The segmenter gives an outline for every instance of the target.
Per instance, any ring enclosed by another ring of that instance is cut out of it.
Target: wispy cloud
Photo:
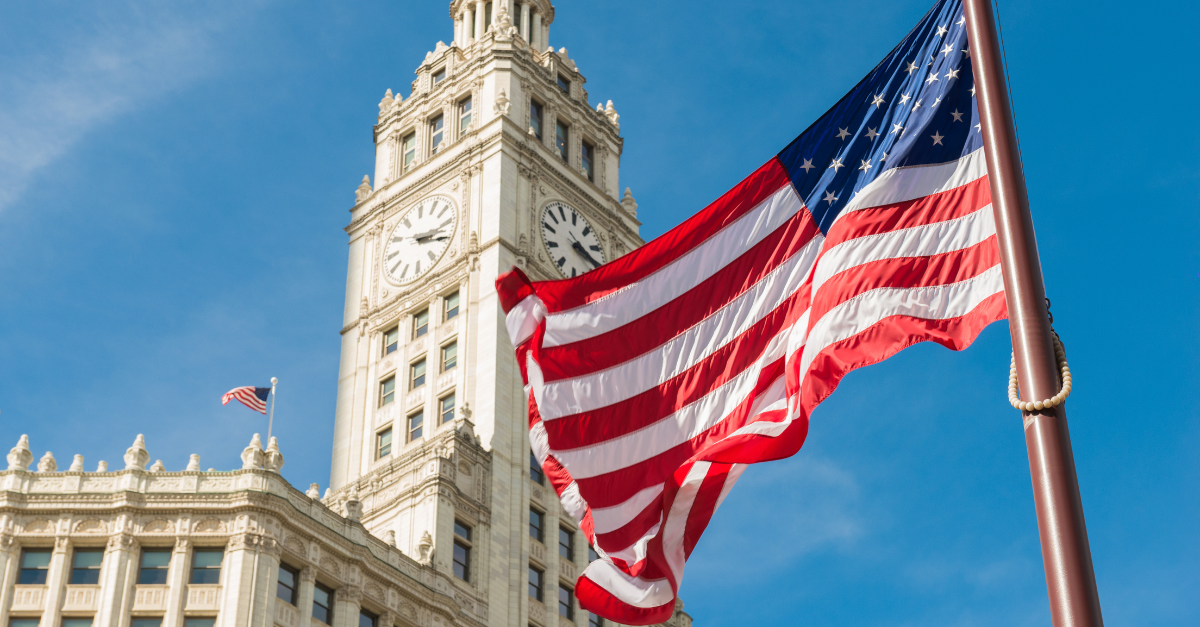
[[[124,115],[138,110],[211,74],[221,64],[214,38],[248,9],[243,4],[218,10],[188,11],[173,3],[138,6],[120,3],[104,3],[88,11],[87,5],[71,3],[71,16],[50,15],[55,11],[46,11],[45,20],[34,18],[25,33],[7,32],[15,51],[0,58],[0,159],[0,211],[12,205],[45,168],[61,157],[86,134]],[[39,22],[54,21],[54,27],[39,28]]]

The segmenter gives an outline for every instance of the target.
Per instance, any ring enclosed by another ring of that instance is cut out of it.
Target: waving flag
[[[232,389],[222,396],[222,405],[227,405],[230,400],[236,400],[253,410],[266,414],[266,401],[273,388],[265,387],[244,386]]]
[[[671,616],[686,561],[710,519],[747,464],[790,456],[802,447],[811,413],[852,369],[878,362],[916,342],[934,341],[958,351],[968,346],[987,324],[1005,318],[1006,309],[961,0],[944,0],[855,88],[779,154],[699,214],[634,252],[575,279],[532,283],[516,268],[496,282],[527,389],[531,446],[562,502],[602,556],[583,571],[575,591],[584,608],[621,623],[640,625],[664,621]]]

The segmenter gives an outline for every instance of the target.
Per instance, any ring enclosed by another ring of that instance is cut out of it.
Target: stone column
[[[9,608],[11,605],[15,582],[17,577],[20,547],[16,544],[14,536],[0,532],[0,625],[8,625]],[[0,528],[7,521],[0,517]]]
[[[462,25],[462,34],[464,47],[474,40],[473,34],[474,16],[474,12],[473,5],[467,4],[463,10]]]
[[[311,624],[314,598],[316,571],[315,567],[307,566],[300,570],[299,575],[299,587],[297,596],[297,600],[299,613],[298,627],[306,627]]]
[[[260,533],[248,532],[231,537],[226,553],[222,570],[225,577],[223,584],[223,610],[218,618],[217,627],[266,627],[273,624],[273,618],[268,615],[270,600],[274,598],[273,578],[277,576],[281,548],[273,538]]]
[[[519,12],[517,16],[517,22],[520,35],[528,44],[529,40],[529,28],[530,8],[527,3],[522,3],[518,5]]]
[[[334,596],[335,603],[333,627],[358,627],[358,618],[361,606],[362,590],[355,586],[347,585],[336,590]]]
[[[189,580],[187,576],[190,571],[191,552],[190,554],[191,543],[188,539],[180,537],[176,541],[169,566],[168,577],[167,607],[161,627],[181,627],[183,623],[182,618]]]
[[[129,623],[129,612],[132,606],[134,583],[136,578],[138,546],[132,535],[124,533],[109,538],[102,564],[100,576],[99,604],[94,627],[126,627]],[[123,525],[123,521],[118,521],[119,525]]]
[[[540,13],[535,11],[532,16],[531,28],[531,32],[529,40],[530,45],[536,50],[541,50],[544,46],[541,40],[542,26],[542,19]]]
[[[47,582],[46,595],[43,602],[45,609],[42,616],[42,623],[46,625],[58,625],[59,621],[66,583],[67,562],[69,543],[67,537],[57,537],[55,542],[47,575]]]
[[[474,6],[475,28],[476,36],[479,40],[482,38],[485,32],[485,2],[482,0],[478,0]]]
[[[549,21],[543,24],[544,31],[543,36],[542,43],[543,49],[550,46],[549,42],[550,26]]]

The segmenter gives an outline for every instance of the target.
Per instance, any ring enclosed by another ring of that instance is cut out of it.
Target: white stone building
[[[493,282],[515,264],[536,280],[582,273],[641,245],[636,203],[627,189],[621,196],[618,175],[623,142],[613,104],[590,106],[583,76],[565,48],[555,51],[548,42],[555,11],[549,0],[452,1],[455,40],[426,54],[407,99],[389,89],[379,105],[375,172],[359,186],[349,225],[349,257],[330,488],[322,499],[315,485],[302,494],[278,475],[284,461],[274,440],[264,452],[257,438],[244,450],[242,470],[202,473],[196,460],[182,473],[151,466],[141,438],[125,454],[125,470],[84,472],[81,458],[63,473],[48,454],[31,473],[32,455],[24,438],[8,455],[8,470],[0,474],[0,627],[316,627],[597,626],[605,622],[580,609],[572,589],[591,552],[575,521],[564,511],[531,455],[526,433],[526,400]],[[690,627],[691,619],[679,605],[670,626]]]

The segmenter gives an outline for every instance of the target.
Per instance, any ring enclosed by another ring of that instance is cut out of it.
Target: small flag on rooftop
[[[237,400],[251,409],[261,413],[266,414],[266,401],[272,389],[273,388],[267,387],[244,386],[235,388],[224,394],[222,398],[222,404],[225,405],[231,400]]]

